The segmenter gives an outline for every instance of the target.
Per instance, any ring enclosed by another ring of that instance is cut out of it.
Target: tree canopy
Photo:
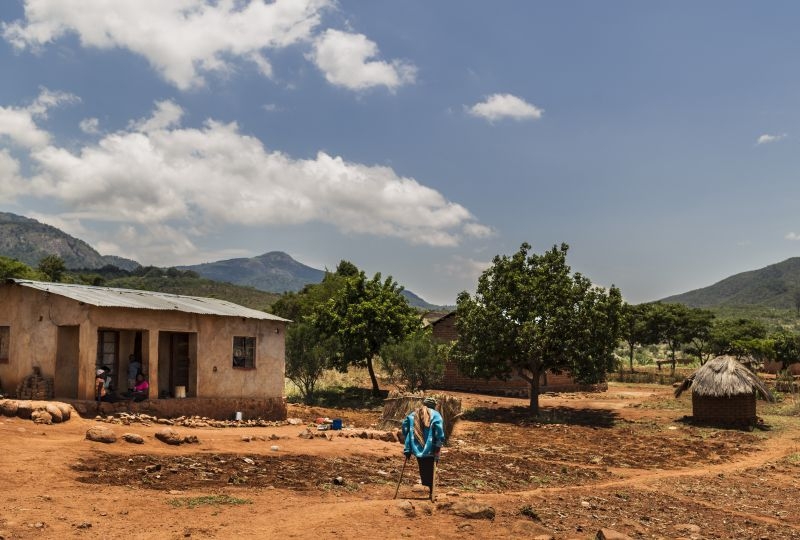
[[[578,273],[573,274],[566,262],[568,246],[563,243],[540,255],[529,253],[531,246],[525,242],[513,256],[496,256],[491,267],[480,276],[475,296],[462,292],[458,297],[456,322],[459,338],[453,351],[462,372],[472,377],[491,377],[508,378],[516,373],[530,384],[530,411],[538,415],[538,398],[540,377],[548,370],[558,373],[568,369],[580,382],[599,382],[614,365],[613,351],[619,341],[622,304],[620,291],[613,286],[607,291],[594,285],[586,278]]]
[[[341,354],[337,357],[336,368],[345,372],[348,366],[366,366],[371,379],[373,396],[380,396],[380,390],[374,367],[373,360],[387,343],[399,341],[420,326],[420,318],[416,310],[409,305],[401,293],[403,289],[390,277],[383,280],[379,272],[369,280],[362,270],[357,275],[344,278],[344,286],[337,291],[332,298],[316,307],[314,316],[315,324],[327,335],[335,336],[339,342]]]

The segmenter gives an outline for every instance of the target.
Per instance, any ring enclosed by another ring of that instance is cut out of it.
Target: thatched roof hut
[[[699,422],[721,424],[754,424],[756,420],[756,398],[759,393],[768,401],[774,401],[772,394],[760,378],[731,356],[720,356],[709,361],[690,376],[676,389],[675,396],[679,397],[683,391],[692,388],[693,419]]]

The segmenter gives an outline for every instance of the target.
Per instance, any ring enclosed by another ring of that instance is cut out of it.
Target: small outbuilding
[[[706,363],[685,380],[675,391],[675,397],[679,397],[681,393],[691,387],[692,395],[693,420],[699,423],[730,425],[753,425],[757,422],[756,403],[758,394],[771,403],[774,398],[765,384],[758,376],[743,365],[732,356],[719,356]]]

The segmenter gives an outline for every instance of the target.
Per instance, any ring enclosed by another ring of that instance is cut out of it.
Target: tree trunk
[[[529,409],[532,416],[539,416],[539,389],[540,381],[539,372],[533,374],[530,381],[530,392]]]
[[[634,374],[634,369],[633,365],[634,359],[634,344],[632,343],[630,344],[629,353],[629,358],[630,372]]]
[[[367,359],[367,366],[370,377],[372,384],[372,393],[373,397],[380,397],[380,391],[378,381],[374,370],[372,357]]]

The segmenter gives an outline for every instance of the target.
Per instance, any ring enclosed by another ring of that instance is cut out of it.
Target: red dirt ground
[[[639,538],[800,538],[800,517],[795,503],[800,483],[800,420],[795,416],[764,416],[768,429],[749,432],[694,427],[679,420],[691,411],[689,399],[672,400],[670,388],[647,385],[612,385],[607,393],[542,396],[543,419],[532,423],[524,410],[525,400],[461,394],[466,411],[440,461],[437,504],[431,504],[413,487],[417,471],[409,464],[399,498],[414,505],[417,515],[408,518],[400,502],[392,499],[403,462],[400,444],[346,437],[302,439],[297,436],[304,426],[249,428],[176,428],[180,433],[197,436],[200,443],[169,447],[153,438],[160,426],[101,424],[121,435],[129,431],[145,437],[143,446],[120,441],[109,445],[84,440],[85,431],[98,422],[74,417],[64,424],[38,425],[27,420],[0,417],[0,538],[349,538],[499,538],[550,535],[557,539],[592,538],[602,526]],[[361,430],[379,421],[380,411],[338,410],[290,406],[290,415],[310,421],[319,416],[341,417]],[[493,521],[458,517],[448,510],[448,502],[472,501],[493,506],[497,514]]]

